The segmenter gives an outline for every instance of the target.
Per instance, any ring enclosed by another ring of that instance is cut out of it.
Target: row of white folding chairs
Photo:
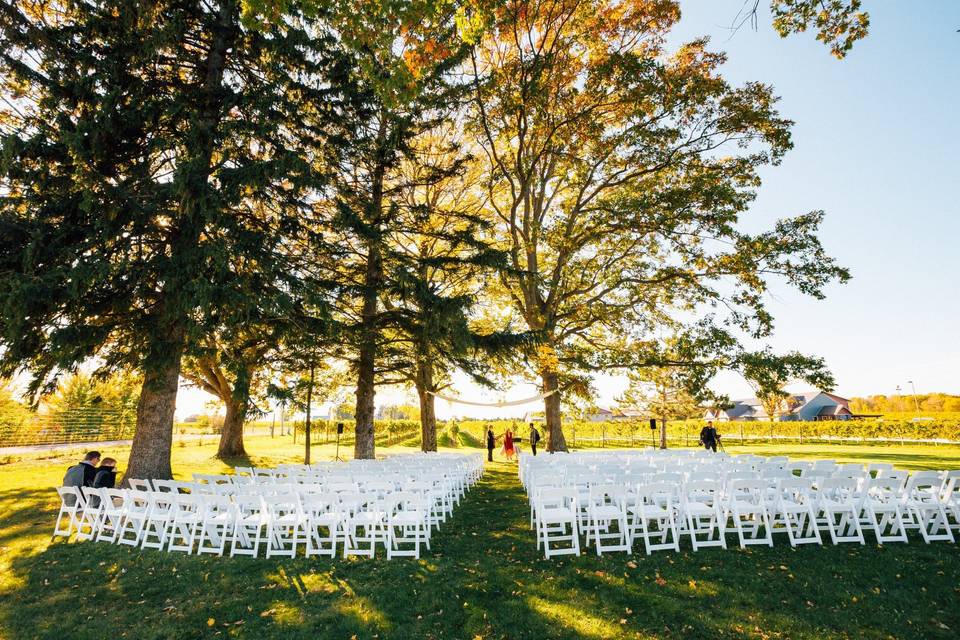
[[[306,556],[321,555],[335,556],[341,546],[344,557],[358,555],[375,556],[379,544],[385,548],[387,558],[402,556],[420,557],[421,547],[430,548],[430,513],[423,496],[414,492],[393,492],[383,497],[363,493],[253,494],[228,496],[133,490],[60,487],[61,507],[55,524],[54,537],[76,535],[76,540],[94,540],[138,547],[223,555],[230,541],[230,556],[244,555],[257,556],[261,545],[266,546],[266,556],[295,556],[302,545]]]
[[[129,483],[133,489],[149,491],[151,482],[155,491],[204,495],[235,496],[240,495],[259,495],[265,498],[292,493],[307,494],[330,492],[337,494],[361,494],[384,498],[389,494],[402,491],[416,493],[423,498],[427,506],[430,525],[437,529],[452,514],[460,498],[444,476],[413,481],[368,480],[362,483],[354,482],[329,482],[321,484],[300,484],[282,481],[290,478],[273,478],[273,482],[265,482],[251,485],[220,482],[189,482],[166,480],[156,480],[150,481],[131,479]]]
[[[353,474],[418,473],[441,472],[456,476],[464,476],[469,484],[475,483],[483,473],[483,463],[481,454],[403,454],[375,460],[352,460],[345,463],[325,461],[311,465],[293,464],[282,464],[274,469],[250,468],[237,468],[238,473],[253,476],[275,474],[342,474],[349,475]]]
[[[454,499],[457,503],[482,474],[482,465],[479,456],[467,456],[428,458],[420,461],[412,456],[404,456],[403,460],[410,459],[407,463],[401,462],[400,458],[393,458],[391,463],[364,465],[362,469],[357,465],[330,466],[319,469],[304,465],[283,465],[276,470],[259,468],[237,468],[237,475],[233,476],[196,474],[195,480],[221,484],[231,482],[238,484],[270,484],[278,481],[304,484],[341,483],[355,483],[362,487],[366,482],[391,480],[397,483],[442,477],[452,486],[456,493]]]
[[[199,492],[230,495],[240,492],[260,492],[266,495],[274,493],[331,491],[335,493],[350,492],[373,493],[379,495],[399,491],[410,491],[423,495],[430,509],[431,524],[437,527],[451,515],[463,496],[465,489],[464,485],[447,476],[438,474],[421,474],[417,480],[399,476],[393,477],[354,476],[352,480],[341,478],[331,478],[312,484],[292,482],[291,476],[272,478],[272,482],[266,481],[251,485],[220,482],[209,482],[193,489]]]
[[[812,480],[815,484],[827,478],[851,478],[857,480],[861,488],[873,480],[897,480],[897,491],[904,491],[911,476],[907,471],[881,468],[869,472],[861,467],[839,466],[832,469],[794,469],[789,465],[784,467],[762,466],[757,470],[733,467],[720,469],[715,467],[678,467],[673,471],[657,471],[652,468],[637,468],[628,473],[618,473],[614,471],[559,475],[539,474],[531,487],[547,484],[570,484],[583,487],[584,492],[591,483],[632,485],[657,481],[682,483],[690,481],[712,480],[721,484],[726,496],[726,489],[732,480],[753,479],[789,479],[797,476]],[[945,498],[950,491],[948,485],[951,479],[960,474],[960,471],[944,472],[935,472],[940,482],[935,492]],[[929,478],[931,472],[922,472]]]
[[[676,472],[688,475],[695,473],[712,473],[724,478],[732,474],[742,474],[748,471],[756,471],[763,477],[780,477],[782,471],[814,479],[830,477],[857,477],[864,481],[872,478],[887,477],[900,477],[906,484],[906,472],[894,470],[890,463],[876,463],[865,466],[854,463],[839,464],[832,460],[804,461],[790,461],[785,455],[766,458],[751,455],[716,457],[694,457],[671,452],[667,455],[625,457],[621,455],[605,457],[595,455],[586,458],[572,459],[562,456],[556,458],[542,457],[543,462],[528,465],[527,479],[524,483],[526,489],[540,475],[568,477],[585,476],[596,478],[610,478],[619,475],[627,478],[639,476],[644,477],[657,472]],[[555,459],[561,464],[553,464]]]
[[[726,547],[726,529],[735,529],[741,545],[762,544],[773,546],[773,532],[786,532],[791,545],[823,542],[819,530],[826,527],[834,544],[851,541],[864,543],[863,529],[872,530],[879,543],[907,540],[907,529],[917,529],[925,541],[955,541],[954,531],[960,533],[960,474],[951,475],[946,493],[940,491],[941,473],[921,472],[913,474],[907,486],[902,488],[896,479],[874,478],[864,485],[854,478],[824,478],[816,485],[809,479],[790,477],[775,479],[734,479],[724,492],[715,481],[660,482],[635,486],[632,492],[622,485],[592,485],[585,496],[577,486],[539,487],[531,498],[538,548],[543,543],[546,557],[563,553],[579,553],[579,533],[583,533],[600,554],[606,551],[630,551],[637,536],[644,540],[647,552],[668,548],[678,550],[681,534],[688,534],[694,550],[709,546]],[[570,543],[564,548],[553,547],[550,543]]]

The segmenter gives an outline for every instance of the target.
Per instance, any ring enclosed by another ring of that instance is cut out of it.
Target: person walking
[[[486,444],[488,452],[488,461],[493,463],[493,451],[495,447],[496,438],[492,429],[492,425],[488,425],[487,429],[486,438]]]
[[[529,425],[530,429],[530,444],[532,453],[535,457],[537,454],[537,447],[540,440],[541,436],[534,423],[530,421]]]
[[[706,426],[704,426],[700,433],[700,443],[708,450],[717,451],[717,445],[720,439],[720,436],[714,426],[712,421],[708,421]]]
[[[92,487],[97,471],[97,465],[100,461],[102,455],[97,451],[89,451],[85,455],[82,461],[75,465],[69,467],[62,481],[62,486],[67,487]]]

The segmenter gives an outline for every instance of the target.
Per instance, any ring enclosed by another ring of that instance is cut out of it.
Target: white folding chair
[[[99,491],[101,509],[100,524],[96,540],[111,543],[116,543],[123,520],[126,514],[127,504],[126,490],[102,488]]]
[[[862,546],[865,542],[859,516],[860,510],[859,506],[858,481],[850,478],[826,478],[818,480],[814,497],[814,508],[817,515],[818,526],[827,526],[833,545],[842,542],[859,542]]]
[[[895,479],[879,479],[869,480],[861,496],[860,509],[860,523],[863,528],[872,529],[879,545],[891,542],[908,542],[905,526],[902,503],[900,497],[900,482]]]
[[[297,548],[300,543],[306,543],[307,533],[304,524],[304,518],[297,495],[292,493],[267,497],[264,500],[266,507],[267,537],[266,557],[280,556],[292,558],[296,556]]]
[[[367,496],[358,492],[354,494],[346,493],[340,495],[341,503],[349,505],[348,511],[349,515],[344,524],[344,542],[343,553],[345,558],[351,555],[361,555],[374,558],[378,544],[387,545],[387,535],[386,516],[384,504],[374,496]]]
[[[719,546],[726,549],[725,531],[726,519],[724,515],[721,492],[718,484],[710,481],[688,482],[683,489],[681,505],[682,513],[694,552],[701,548]]]
[[[812,493],[812,483],[809,479],[797,478],[780,479],[777,485],[777,496],[771,522],[774,532],[785,531],[792,547],[802,544],[817,544],[822,545],[822,538],[817,524],[817,520]],[[782,529],[777,528],[782,525]]]
[[[580,555],[578,522],[577,493],[573,487],[543,488],[537,497],[538,503],[535,509],[538,545],[543,544],[545,557],[569,554]],[[568,542],[569,546],[554,546]]]
[[[915,473],[910,476],[903,493],[903,503],[906,529],[918,529],[925,542],[940,541],[955,542],[941,493],[943,485],[943,473],[928,471]]]
[[[149,515],[151,503],[150,492],[132,489],[128,491],[126,505],[126,512],[121,523],[116,544],[136,547],[140,545]]]
[[[231,538],[231,547],[230,556],[245,555],[257,557],[260,545],[264,539],[263,532],[266,517],[263,497],[258,494],[247,493],[236,495],[234,499],[236,519]]]
[[[429,508],[421,494],[403,491],[394,493],[387,498],[386,515],[386,522],[388,537],[386,546],[388,559],[400,556],[411,556],[419,559],[421,545],[427,545],[429,541],[429,533],[431,526]],[[412,544],[412,549],[406,547]]]
[[[630,527],[631,536],[642,538],[647,555],[653,551],[670,549],[679,552],[679,531],[676,519],[676,512],[680,499],[680,485],[668,483],[639,484],[635,489],[633,506],[629,510],[631,520]],[[660,542],[653,542],[653,538],[658,538]]]
[[[69,486],[57,488],[61,503],[55,524],[55,528],[51,539],[61,536],[69,538],[74,531],[78,531],[80,527],[79,515],[85,506],[85,499],[78,487]]]
[[[628,524],[625,489],[621,486],[609,484],[599,484],[590,486],[587,508],[587,525],[584,530],[588,543],[592,540],[598,556],[607,551],[624,551],[628,553],[632,551],[632,540]]]
[[[944,483],[941,493],[941,498],[947,515],[950,528],[960,536],[960,470],[947,471],[944,477]]]
[[[769,515],[765,499],[769,484],[766,480],[758,479],[746,479],[742,480],[733,480],[729,485],[726,505],[728,513],[736,530],[741,548],[751,545],[761,545],[773,546],[772,533]]]
[[[167,543],[168,527],[174,502],[176,495],[170,492],[159,492],[155,491],[149,494],[150,504],[145,524],[141,538],[141,548],[163,549]]]
[[[153,490],[150,485],[149,481],[141,479],[127,479],[127,483],[131,490],[139,491],[144,492],[149,492]]]
[[[181,494],[174,497],[168,524],[168,551],[184,551],[188,554],[192,554],[198,531],[200,527],[202,509],[205,496],[188,494]]]
[[[312,493],[302,497],[302,507],[304,515],[304,524],[307,532],[306,557],[317,555],[335,557],[342,530],[344,517],[340,511],[339,502],[335,494]]]
[[[76,540],[94,540],[98,534],[101,524],[103,513],[103,501],[99,490],[88,487],[84,487],[79,489],[83,497],[83,507],[79,517],[79,525],[76,536]]]
[[[222,556],[225,550],[226,542],[232,536],[237,517],[236,508],[229,497],[220,495],[204,496],[202,507],[199,529],[197,536],[197,555],[208,553]]]

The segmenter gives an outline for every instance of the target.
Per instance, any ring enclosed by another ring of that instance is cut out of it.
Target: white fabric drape
[[[486,407],[506,407],[527,404],[532,402],[541,401],[557,392],[559,388],[540,395],[518,400],[504,401],[492,403],[484,403],[466,400],[447,396],[440,393],[429,391],[427,392],[438,398],[445,400],[449,402],[473,406]]]

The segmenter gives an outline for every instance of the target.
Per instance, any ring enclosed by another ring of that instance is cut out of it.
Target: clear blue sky
[[[781,288],[774,290],[770,305],[778,320],[772,346],[783,351],[794,349],[825,357],[837,379],[837,393],[847,396],[894,393],[898,384],[909,394],[912,379],[920,393],[934,391],[960,393],[960,169],[956,151],[960,135],[960,0],[901,1],[863,0],[871,16],[870,34],[843,60],[835,60],[811,32],[782,39],[773,31],[765,0],[756,31],[746,24],[736,34],[729,31],[743,0],[690,0],[682,2],[683,18],[673,37],[675,44],[704,35],[711,37],[711,48],[729,53],[725,74],[732,82],[760,81],[774,85],[782,113],[796,122],[793,131],[794,147],[780,166],[766,170],[757,202],[743,224],[752,231],[768,227],[774,219],[821,208],[828,213],[821,235],[827,250],[853,272],[851,283],[830,287],[826,301],[815,301]],[[465,398],[487,401],[528,397],[539,392],[534,385],[520,385],[501,394],[483,392],[460,377],[455,388]],[[524,412],[542,410],[542,402],[499,411],[468,408],[438,401],[440,417],[468,414],[478,416],[522,416]],[[622,377],[598,380],[599,404],[609,406],[624,387]],[[750,395],[750,390],[737,375],[723,375],[712,386],[735,397]],[[178,403],[181,413],[202,410],[203,393],[184,390]],[[378,404],[416,401],[403,391],[383,389],[378,394]]]
[[[908,380],[915,380],[918,392],[960,392],[960,165],[957,158],[960,124],[960,2],[949,0],[917,2],[863,0],[871,18],[870,34],[843,60],[835,60],[811,32],[781,39],[772,28],[765,0],[756,31],[747,24],[734,34],[729,29],[742,0],[693,0],[682,3],[683,17],[675,41],[710,35],[712,49],[729,53],[724,75],[736,83],[752,80],[770,83],[781,98],[780,111],[796,122],[793,131],[794,148],[780,165],[764,172],[764,183],[751,213],[744,221],[748,229],[765,227],[775,218],[821,208],[828,212],[821,236],[829,252],[852,271],[853,281],[829,288],[827,300],[819,303],[781,288],[770,305],[778,321],[772,345],[781,350],[796,349],[824,356],[837,378],[837,392],[846,396],[893,392],[898,383],[909,392]],[[720,389],[735,394],[748,391],[736,377],[717,380]]]

